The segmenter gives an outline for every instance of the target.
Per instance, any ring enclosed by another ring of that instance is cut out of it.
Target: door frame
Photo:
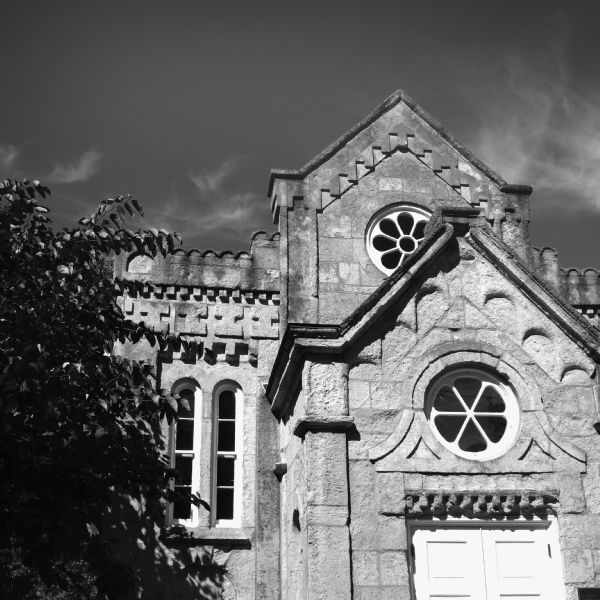
[[[558,532],[558,519],[551,514],[546,519],[535,518],[529,519],[524,518],[495,520],[485,519],[471,519],[467,517],[428,518],[424,519],[415,518],[406,520],[407,546],[408,551],[407,561],[409,572],[410,590],[411,600],[417,600],[414,580],[415,564],[415,551],[412,540],[415,529],[531,529],[548,530],[548,541],[553,560],[557,560],[556,578],[558,583],[562,584],[563,596],[557,600],[564,600],[566,596],[564,569],[560,547],[560,542]]]

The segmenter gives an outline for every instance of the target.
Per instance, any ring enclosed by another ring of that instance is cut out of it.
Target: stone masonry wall
[[[364,178],[340,200],[333,202],[318,215],[319,239],[319,323],[338,323],[346,317],[368,297],[384,279],[384,274],[376,268],[367,255],[365,240],[367,228],[373,216],[383,208],[393,204],[418,206],[432,212],[440,204],[455,206],[468,206],[465,200],[442,181],[434,177],[430,171],[410,153],[399,153],[378,167],[377,173]]]
[[[482,258],[473,254],[463,240],[457,251],[462,261],[450,255],[423,280],[419,290],[365,340],[351,358],[348,387],[350,415],[354,417],[357,433],[348,440],[351,522],[352,566],[354,597],[361,600],[376,598],[410,599],[406,518],[429,518],[453,503],[474,502],[474,516],[485,519],[502,514],[503,507],[527,497],[527,506],[537,506],[545,516],[548,501],[557,515],[568,600],[576,599],[576,587],[600,585],[600,446],[592,424],[597,420],[598,389],[595,364],[542,313],[527,300],[517,286],[510,283]],[[438,457],[430,451],[429,427],[422,415],[426,383],[418,380],[458,363],[479,363],[505,373],[517,392],[522,411],[521,433],[516,445],[524,438],[534,440],[520,462],[513,452],[487,463],[475,463],[443,453]],[[396,434],[402,441],[385,457],[374,460],[372,450]],[[399,434],[404,411],[414,411],[415,417],[406,434]],[[534,419],[549,419],[551,443],[536,427]],[[564,454],[555,444],[575,454],[577,449],[587,454],[587,464]]]
[[[300,600],[306,597],[308,570],[308,547],[306,510],[307,506],[307,479],[310,475],[307,471],[305,450],[303,440],[293,434],[289,423],[280,425],[280,441],[282,452],[282,460],[287,466],[287,472],[282,479],[281,486],[281,521],[280,525],[282,546],[282,562],[281,566],[282,594],[282,600]],[[301,395],[297,403],[298,410],[302,410],[304,403]]]

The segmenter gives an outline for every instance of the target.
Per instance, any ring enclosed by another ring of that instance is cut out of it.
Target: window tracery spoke
[[[397,239],[397,237],[394,237],[385,233],[381,231],[379,231],[377,237],[384,237],[394,242],[395,243]]]

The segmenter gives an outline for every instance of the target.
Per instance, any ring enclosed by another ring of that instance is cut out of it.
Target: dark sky
[[[298,168],[357,122],[397,88],[402,88],[508,182],[534,184],[533,243],[558,247],[563,266],[600,266],[600,37],[598,33],[600,3],[594,1],[458,0],[343,2],[156,0],[100,2],[53,0],[0,0],[2,31],[0,38],[1,105],[0,118],[0,165],[5,176],[39,178],[53,189],[51,208],[58,224],[73,223],[106,196],[131,192],[146,208],[145,225],[180,231],[188,247],[245,250],[252,230],[271,229],[266,190],[270,168]]]

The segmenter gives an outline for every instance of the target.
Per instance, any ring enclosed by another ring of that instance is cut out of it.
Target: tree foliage
[[[93,215],[82,218],[74,229],[55,230],[41,200],[49,197],[49,190],[38,182],[5,180],[0,186],[0,472],[0,597],[5,598],[89,598],[116,597],[128,587],[127,570],[112,557],[102,531],[103,515],[117,493],[139,500],[145,508],[141,519],[160,519],[169,473],[160,432],[161,419],[173,419],[182,400],[156,388],[156,375],[152,366],[110,354],[116,341],[148,339],[161,341],[161,334],[126,319],[117,304],[115,288],[108,265],[113,253],[136,250],[152,255],[168,253],[180,239],[164,230],[126,230],[126,219],[143,212],[141,206],[131,197],[120,196],[103,201]]]

